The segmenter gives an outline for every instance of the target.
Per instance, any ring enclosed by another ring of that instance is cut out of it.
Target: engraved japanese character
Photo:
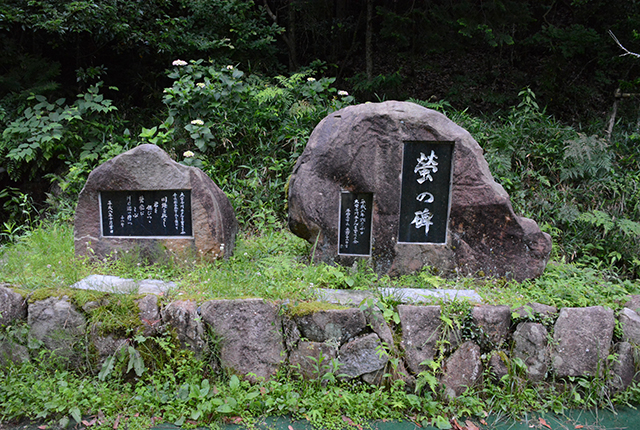
[[[415,212],[415,217],[411,224],[415,224],[415,228],[417,229],[425,227],[425,235],[428,235],[430,226],[434,224],[431,220],[433,216],[428,209],[424,209],[423,211],[419,211]]]
[[[416,200],[423,202],[426,197],[427,199],[425,203],[431,203],[434,201],[434,197],[431,193],[427,192],[423,192],[416,197]],[[428,199],[427,197],[428,195]]]
[[[425,154],[421,152],[419,158],[417,159],[418,163],[414,169],[414,173],[417,173],[420,177],[416,180],[420,184],[424,183],[426,180],[433,181],[431,174],[437,172],[438,168],[437,157],[433,149],[429,157],[425,156]]]

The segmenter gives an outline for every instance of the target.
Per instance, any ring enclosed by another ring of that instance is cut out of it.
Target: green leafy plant
[[[9,161],[7,171],[14,180],[18,180],[22,174],[28,171],[28,177],[33,178],[37,173],[50,170],[46,163],[56,159],[76,160],[75,152],[82,148],[86,151],[90,151],[104,143],[112,129],[96,119],[116,110],[111,101],[99,93],[102,82],[88,88],[87,92],[79,95],[72,105],[65,104],[66,100],[62,97],[51,104],[44,95],[34,95],[28,98],[36,104],[25,109],[21,117],[12,122],[4,129],[0,143],[0,153],[4,154]]]
[[[0,218],[2,225],[0,229],[0,242],[3,241],[15,242],[20,236],[28,232],[30,228],[34,223],[39,215],[39,211],[36,207],[31,196],[13,187],[8,187],[0,190],[0,202],[2,202],[3,214]]]
[[[626,277],[637,277],[639,269],[637,255],[640,248],[639,224],[640,220],[639,191],[637,187],[639,164],[631,145],[632,133],[613,135],[611,143],[595,134],[587,134],[559,122],[545,112],[540,106],[533,91],[528,87],[519,92],[520,103],[503,116],[491,120],[475,118],[460,112],[452,114],[454,120],[467,128],[484,148],[486,157],[495,178],[509,193],[516,212],[536,220],[546,232],[550,233],[554,241],[554,253],[568,261],[575,261],[611,271]]]
[[[286,181],[293,164],[302,151],[311,132],[317,123],[329,113],[353,102],[353,97],[333,87],[334,78],[313,78],[314,70],[302,71],[289,77],[279,76],[271,80],[257,75],[248,75],[234,65],[221,66],[215,63],[198,60],[189,62],[177,60],[168,74],[174,84],[165,90],[164,102],[168,110],[168,118],[161,127],[143,131],[143,137],[164,146],[176,154],[183,154],[183,164],[200,165],[229,196],[243,225],[253,225],[260,230],[281,222],[284,211]]]

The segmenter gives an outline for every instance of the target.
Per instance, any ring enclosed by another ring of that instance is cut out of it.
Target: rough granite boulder
[[[441,384],[445,387],[445,394],[451,399],[460,396],[468,388],[473,387],[482,375],[482,366],[479,346],[473,342],[469,341],[462,344],[446,361],[444,368],[444,374],[441,380]]]
[[[291,231],[313,244],[315,260],[351,266],[357,257],[338,254],[339,238],[339,210],[341,190],[357,193],[373,193],[371,261],[377,273],[394,275],[415,272],[426,266],[437,268],[444,274],[460,274],[500,276],[521,280],[538,276],[544,271],[551,249],[551,237],[540,231],[535,221],[517,216],[503,187],[494,181],[480,147],[470,134],[440,113],[409,102],[388,101],[347,107],[329,115],[315,128],[303,153],[297,161],[289,183],[289,224]],[[450,213],[447,244],[416,244],[398,243],[403,148],[406,141],[422,141],[455,142]]]
[[[530,302],[518,308],[513,312],[521,318],[527,318],[531,319],[536,317],[549,318],[556,318],[558,311],[556,307],[533,302]]]
[[[519,358],[526,364],[528,378],[533,381],[541,381],[545,379],[548,370],[549,362],[549,353],[547,343],[548,331],[542,324],[529,322],[525,322],[518,325],[513,336],[514,343],[513,354],[515,358]]]
[[[299,372],[302,377],[306,379],[319,379],[332,368],[331,360],[336,358],[338,353],[337,346],[319,342],[313,342],[301,341],[291,353],[289,359],[289,364],[295,371]]]
[[[301,339],[301,335],[299,330],[294,320],[290,318],[285,314],[282,319],[283,333],[285,348],[288,351],[293,351],[296,347]]]
[[[494,346],[499,347],[502,343],[506,341],[511,322],[511,309],[507,306],[492,306],[486,305],[472,308],[472,317],[474,322],[482,331],[486,339],[491,342]]]
[[[348,378],[355,378],[362,375],[380,371],[385,367],[389,359],[388,354],[380,352],[382,345],[379,338],[374,332],[373,333],[357,338],[343,345],[339,350],[339,361],[342,365],[339,370],[339,373],[344,375]]]
[[[187,301],[176,301],[171,303],[162,309],[161,313],[163,324],[172,327],[176,332],[177,336],[183,347],[187,347],[197,353],[201,353],[205,345],[204,334],[204,326],[197,312],[198,307],[195,301],[189,300]]]
[[[503,377],[508,374],[509,370],[503,358],[507,358],[505,353],[502,351],[492,351],[490,356],[489,363],[489,367],[492,375],[496,380],[500,380]]]
[[[146,336],[151,336],[157,334],[162,325],[162,321],[158,304],[158,297],[154,294],[148,294],[136,302],[140,311],[139,314],[143,327],[143,334]]]
[[[44,343],[45,347],[55,352],[59,356],[70,358],[69,357],[76,355],[74,349],[84,336],[86,327],[86,321],[83,315],[78,312],[71,304],[66,297],[60,298],[51,297],[47,299],[35,302],[29,305],[28,312],[28,323],[30,327],[30,331],[29,335],[33,338]]]
[[[0,327],[9,325],[13,321],[17,319],[24,319],[27,315],[27,307],[25,299],[19,294],[8,288],[4,284],[0,284]]]
[[[551,361],[557,375],[561,377],[570,376],[579,376],[596,375],[597,371],[602,371],[604,366],[601,364],[608,358],[615,323],[613,311],[601,306],[582,308],[565,308],[561,310],[554,329],[554,344]]]
[[[111,159],[92,171],[84,187],[79,196],[76,210],[74,238],[76,255],[103,258],[111,255],[113,251],[136,251],[151,260],[163,259],[166,252],[186,258],[199,258],[211,260],[230,256],[234,247],[237,224],[233,209],[227,197],[213,181],[200,169],[182,165],[174,161],[159,147],[149,144],[143,144]],[[99,197],[100,192],[109,191],[135,191],[138,190],[191,190],[191,214],[192,236],[183,238],[174,236],[138,238],[103,236],[101,229],[101,217]]]
[[[397,357],[400,353],[396,347],[392,332],[381,311],[371,307],[364,309],[364,314],[366,318],[367,324],[372,330],[379,337],[382,344],[388,354],[392,357]],[[388,369],[390,375],[393,380],[398,379],[402,379],[405,383],[407,387],[415,387],[415,378],[408,373],[403,360],[399,360],[397,364]],[[382,370],[362,375],[362,379],[369,384],[377,385],[381,385],[385,372],[383,368]]]
[[[621,391],[627,388],[633,382],[636,375],[634,353],[635,347],[627,342],[620,342],[615,348],[616,355],[611,364],[611,375],[610,386],[616,391]]]
[[[116,354],[120,349],[125,348],[130,345],[130,341],[127,339],[117,337],[111,334],[104,336],[97,335],[97,330],[92,330],[95,332],[92,336],[94,346],[97,353],[97,369],[100,370],[103,364],[108,357]]]
[[[294,318],[300,331],[302,337],[315,342],[324,342],[333,339],[341,345],[360,334],[366,328],[366,318],[361,310],[354,308],[349,309],[335,310],[326,310],[300,316]]]
[[[640,295],[630,295],[629,297],[629,301],[626,302],[624,306],[625,307],[637,312],[640,310]]]
[[[363,311],[367,324],[375,334],[377,334],[380,339],[390,351],[395,352],[395,348],[393,334],[389,326],[385,320],[382,312],[372,307],[368,307]]]
[[[622,340],[636,345],[640,345],[640,316],[637,312],[633,310],[628,308],[624,308],[620,313],[619,318],[620,325],[622,329]]]
[[[9,341],[0,340],[0,369],[4,369],[11,364],[20,365],[21,363],[29,361],[30,358],[28,349],[25,346]]]
[[[222,366],[232,373],[247,377],[251,373],[260,378],[268,378],[274,375],[284,360],[285,354],[282,332],[282,321],[276,306],[261,299],[239,299],[235,300],[213,300],[203,303],[201,307],[201,315],[203,320],[210,325],[219,340],[219,354]]]
[[[422,371],[429,368],[425,365],[420,365],[421,362],[432,360],[435,354],[435,346],[441,335],[441,323],[440,316],[441,310],[439,306],[424,306],[400,305],[396,307],[400,318],[402,334],[401,346],[405,353],[405,359],[409,371],[416,375]]]

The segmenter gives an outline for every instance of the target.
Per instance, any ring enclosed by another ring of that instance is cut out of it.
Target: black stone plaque
[[[373,193],[353,193],[346,191],[342,191],[340,203],[339,238],[339,244],[338,255],[358,255],[369,256],[371,253],[371,233],[372,219]]]
[[[166,237],[192,237],[192,227],[190,190],[154,190],[146,191],[136,190],[134,191],[100,191],[100,198],[102,234],[107,237],[147,237],[151,236]]]
[[[446,243],[449,213],[454,142],[426,141],[409,141],[404,143],[401,198],[398,242],[405,243],[425,243],[442,244]]]

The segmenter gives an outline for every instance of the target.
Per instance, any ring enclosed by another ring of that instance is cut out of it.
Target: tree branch
[[[613,38],[616,43],[625,53],[621,54],[620,57],[629,55],[634,56],[638,58],[640,58],[640,54],[635,53],[630,51],[624,47],[611,30],[609,30],[609,35]]]

